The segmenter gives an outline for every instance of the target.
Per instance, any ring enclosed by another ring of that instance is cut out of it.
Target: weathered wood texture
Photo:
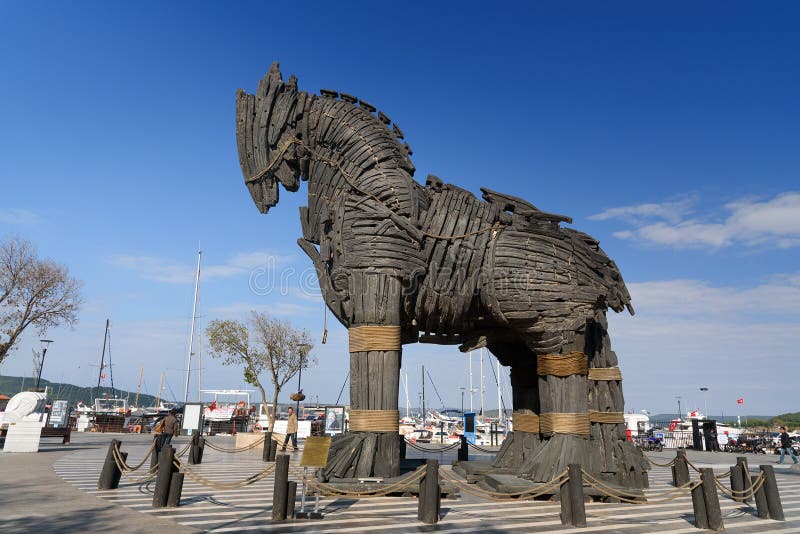
[[[591,236],[560,226],[570,217],[544,212],[523,199],[483,188],[481,197],[429,175],[424,186],[414,180],[415,169],[402,130],[374,106],[354,96],[325,89],[318,96],[298,90],[294,76],[284,82],[276,62],[260,82],[254,95],[241,90],[236,94],[236,135],[241,169],[254,203],[263,214],[278,203],[280,183],[287,191],[298,191],[301,179],[308,181],[308,206],[299,209],[303,236],[298,243],[314,264],[325,303],[343,326],[376,325],[400,326],[402,343],[423,342],[460,345],[463,351],[486,346],[505,365],[512,365],[515,409],[532,414],[553,410],[623,411],[621,383],[587,384],[585,376],[540,380],[530,379],[530,364],[539,354],[565,354],[571,350],[583,351],[589,334],[595,336],[590,356],[593,366],[606,367],[617,365],[605,332],[605,310],[631,310],[630,297],[617,267]],[[522,465],[527,475],[537,479],[570,462],[580,462],[599,476],[633,487],[646,484],[641,455],[626,443],[622,425],[592,424],[590,437],[542,436],[535,432],[521,432],[506,441],[498,465]],[[335,440],[324,477],[395,475],[400,461],[397,438],[380,433],[358,433]],[[400,350],[352,353],[351,403],[354,409],[396,410]]]

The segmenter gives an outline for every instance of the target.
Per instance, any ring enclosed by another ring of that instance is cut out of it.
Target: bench
[[[46,427],[46,426],[41,428],[41,437],[62,437],[62,444],[70,444],[71,428],[69,427],[61,427],[63,428]]]

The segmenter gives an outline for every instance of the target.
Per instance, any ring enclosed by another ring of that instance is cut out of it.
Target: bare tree
[[[77,322],[77,315],[82,301],[80,295],[81,282],[70,276],[67,268],[48,259],[39,259],[32,244],[24,239],[15,237],[0,243],[0,364],[8,356],[24,330],[30,326],[34,326],[41,335],[49,328],[64,324],[72,326]]]
[[[263,404],[267,404],[267,395],[260,378],[261,373],[267,373],[273,386],[272,406],[277,407],[279,394],[288,381],[301,370],[316,364],[316,359],[307,355],[313,346],[307,331],[295,328],[287,321],[283,321],[269,317],[266,313],[251,311],[250,321],[214,320],[210,322],[206,330],[212,357],[223,358],[223,365],[240,365],[244,367],[244,377],[246,382],[258,388],[261,394]],[[275,409],[270,414],[269,431],[274,427]]]

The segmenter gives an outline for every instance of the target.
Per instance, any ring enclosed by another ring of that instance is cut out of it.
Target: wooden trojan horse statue
[[[543,212],[521,199],[482,188],[483,199],[429,175],[425,187],[415,182],[410,150],[398,126],[367,102],[337,91],[322,90],[318,96],[298,90],[294,75],[284,82],[276,62],[259,84],[255,95],[237,92],[236,129],[241,170],[256,206],[263,214],[278,203],[279,183],[288,191],[298,191],[301,178],[308,181],[308,206],[299,209],[303,236],[298,243],[314,263],[326,305],[350,333],[350,432],[334,441],[324,475],[328,479],[359,477],[391,477],[399,474],[398,397],[402,344],[418,342],[459,345],[462,352],[485,346],[511,371],[515,430],[496,457],[497,468],[514,468],[519,476],[545,482],[570,463],[579,462],[596,476],[631,487],[641,485],[646,464],[640,453],[625,440],[621,378],[606,330],[605,310],[630,308],[630,298],[617,267],[588,235],[559,226],[570,218]]]

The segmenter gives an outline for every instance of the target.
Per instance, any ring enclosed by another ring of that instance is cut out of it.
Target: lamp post
[[[709,419],[707,397],[709,389],[708,387],[701,387],[700,390],[704,395],[704,403],[705,415],[705,419]]]
[[[42,345],[42,358],[39,366],[37,379],[35,388],[38,392],[41,376],[44,363],[45,356],[49,346],[49,344],[53,342],[52,340],[42,339],[40,341]]]
[[[678,419],[680,420],[682,419],[681,402],[681,396],[676,396],[677,403],[678,409]]]
[[[307,353],[310,349],[312,345],[305,343],[297,344],[297,348],[300,352],[300,359],[298,377],[298,396],[301,391],[301,381],[302,371],[304,360],[307,355]],[[295,409],[295,414],[299,419],[299,409],[300,399],[298,398]]]

